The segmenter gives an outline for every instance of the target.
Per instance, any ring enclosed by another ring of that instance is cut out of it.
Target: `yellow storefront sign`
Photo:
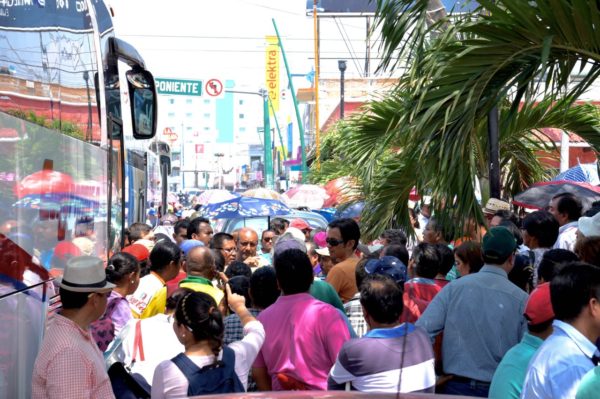
[[[271,111],[274,110],[276,113],[279,109],[280,97],[281,94],[280,87],[279,69],[280,71],[280,50],[278,44],[278,40],[277,36],[266,36],[267,45],[266,49],[265,82],[269,97],[273,107]]]

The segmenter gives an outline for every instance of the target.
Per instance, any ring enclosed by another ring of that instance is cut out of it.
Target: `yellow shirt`
[[[208,279],[196,276],[188,276],[179,283],[179,287],[192,289],[197,292],[203,292],[214,298],[218,306],[225,295],[221,290],[213,286]],[[163,287],[155,294],[142,313],[140,318],[148,318],[161,313],[165,312],[167,296],[167,288]]]

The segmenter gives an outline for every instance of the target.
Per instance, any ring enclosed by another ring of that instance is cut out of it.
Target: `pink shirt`
[[[307,293],[280,296],[274,304],[261,312],[257,319],[264,325],[266,337],[262,348],[254,364],[256,368],[266,367],[268,372],[271,377],[273,390],[283,390],[276,377],[276,373],[283,373],[306,384],[310,389],[321,390],[326,390],[328,373],[335,363],[338,353],[343,345],[350,337],[347,325],[342,316],[340,311],[330,305],[315,299]]]
[[[38,356],[35,362],[32,381],[32,399],[53,398],[61,399],[108,398],[115,398],[106,372],[102,354],[88,331],[82,329],[72,321],[58,314],[54,314],[50,321]]]

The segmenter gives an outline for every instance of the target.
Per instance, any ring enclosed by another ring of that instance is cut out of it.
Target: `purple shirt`
[[[117,292],[113,290],[110,294],[108,299],[108,303],[112,302],[113,300],[117,300],[118,302],[115,307],[111,316],[115,327],[115,336],[117,336],[121,330],[133,316],[127,300]]]
[[[258,368],[265,367],[271,377],[273,390],[283,390],[277,379],[277,373],[283,373],[307,385],[309,389],[320,390],[326,390],[328,373],[335,362],[342,346],[350,337],[347,325],[339,311],[330,305],[315,299],[308,293],[280,296],[275,303],[260,313],[258,320],[263,324],[266,335],[265,341],[254,364]]]

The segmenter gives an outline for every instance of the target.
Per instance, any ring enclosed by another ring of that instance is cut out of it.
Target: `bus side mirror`
[[[151,73],[146,70],[135,68],[126,72],[131,110],[133,133],[134,138],[139,139],[146,139],[154,137],[156,132],[157,116],[157,97],[154,79]]]

